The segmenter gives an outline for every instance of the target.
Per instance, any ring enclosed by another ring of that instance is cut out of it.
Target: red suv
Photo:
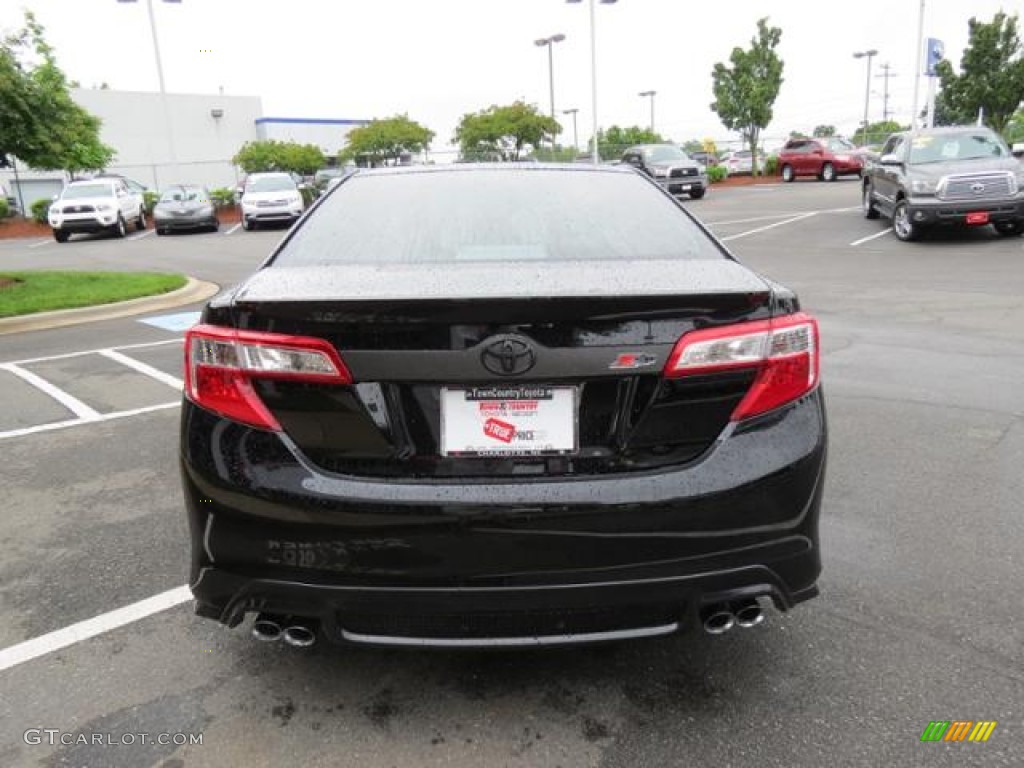
[[[792,181],[798,176],[817,176],[819,180],[832,181],[842,175],[860,175],[863,168],[863,158],[853,144],[844,139],[835,137],[816,139],[793,139],[788,142],[779,154],[779,164],[783,180],[788,182]]]

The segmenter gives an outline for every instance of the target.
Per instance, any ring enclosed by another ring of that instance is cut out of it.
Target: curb
[[[172,292],[96,306],[37,313],[9,318],[0,319],[0,336],[30,331],[43,330],[124,317],[183,306],[206,300],[220,291],[220,286],[188,276],[185,286]]]

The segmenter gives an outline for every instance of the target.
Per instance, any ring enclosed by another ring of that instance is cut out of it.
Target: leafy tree
[[[426,150],[434,137],[434,132],[412,120],[406,115],[397,115],[390,118],[374,120],[368,124],[354,129],[348,134],[346,146],[339,155],[340,162],[355,161],[359,164],[373,166],[398,164],[403,156],[420,153]]]
[[[772,120],[774,102],[781,88],[784,64],[775,51],[781,39],[782,29],[767,26],[767,17],[757,22],[757,37],[751,40],[751,46],[747,51],[735,46],[730,56],[730,67],[720,62],[715,64],[712,74],[715,100],[709,107],[718,114],[725,128],[740,132],[752,153],[752,172],[756,175],[758,170],[757,149],[760,133]]]
[[[689,154],[696,152],[706,151],[702,142],[694,139],[692,139],[685,142],[682,146],[683,150]]]
[[[836,136],[836,128],[832,125],[823,124],[815,127],[812,133],[813,137],[818,138],[824,138]]]
[[[517,101],[510,105],[502,106],[494,105],[480,112],[464,114],[457,127],[453,141],[459,145],[462,158],[466,160],[487,160],[516,161],[523,157],[524,150],[528,147],[536,150],[546,138],[550,139],[562,131],[561,126],[554,118],[539,112],[536,106]]]
[[[799,130],[791,130],[789,133],[789,137],[791,140],[798,139],[804,139],[811,138],[807,134]]]
[[[28,165],[43,170],[67,170],[73,175],[78,171],[103,169],[115,155],[114,150],[99,140],[100,120],[71,100],[67,79],[57,64],[53,50],[45,40],[44,29],[31,12],[25,12],[25,27],[0,41],[0,161],[7,162],[9,156],[15,156]]]
[[[621,127],[614,125],[605,130],[598,130],[598,142],[600,157],[607,159],[617,158],[629,147],[640,144],[663,143],[667,141],[661,135],[646,128],[637,126]]]
[[[946,121],[954,123],[971,123],[976,120],[979,110],[984,109],[984,121],[996,131],[1002,133],[1024,98],[1024,49],[1018,29],[1018,16],[997,12],[989,24],[972,17],[968,22],[969,40],[960,62],[960,75],[955,73],[949,61],[940,61],[936,68],[941,84],[941,90],[936,100]]]
[[[1004,137],[1008,143],[1024,142],[1024,109],[1020,109],[1014,115],[1009,122],[1004,132]]]
[[[270,172],[293,172],[302,175],[310,175],[325,164],[324,153],[314,145],[274,140],[246,142],[231,161],[247,173]]]
[[[859,146],[883,143],[890,134],[901,131],[908,130],[909,126],[904,125],[892,120],[869,123],[866,133],[863,127],[858,128],[851,139],[854,144]]]

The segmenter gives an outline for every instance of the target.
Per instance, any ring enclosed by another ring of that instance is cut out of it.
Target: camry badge
[[[657,358],[653,355],[647,354],[621,353],[616,358],[608,367],[613,370],[636,369],[653,365],[657,362]]]

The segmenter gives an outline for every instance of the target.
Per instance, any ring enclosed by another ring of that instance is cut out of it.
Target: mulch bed
[[[31,219],[17,218],[0,219],[0,239],[29,238],[39,238],[52,237],[52,231],[48,225],[40,224]],[[240,222],[240,211],[236,208],[232,208],[218,211],[218,217],[221,223],[230,225]],[[152,229],[153,225],[151,217],[147,223],[147,228]],[[134,224],[128,229],[134,232]]]

